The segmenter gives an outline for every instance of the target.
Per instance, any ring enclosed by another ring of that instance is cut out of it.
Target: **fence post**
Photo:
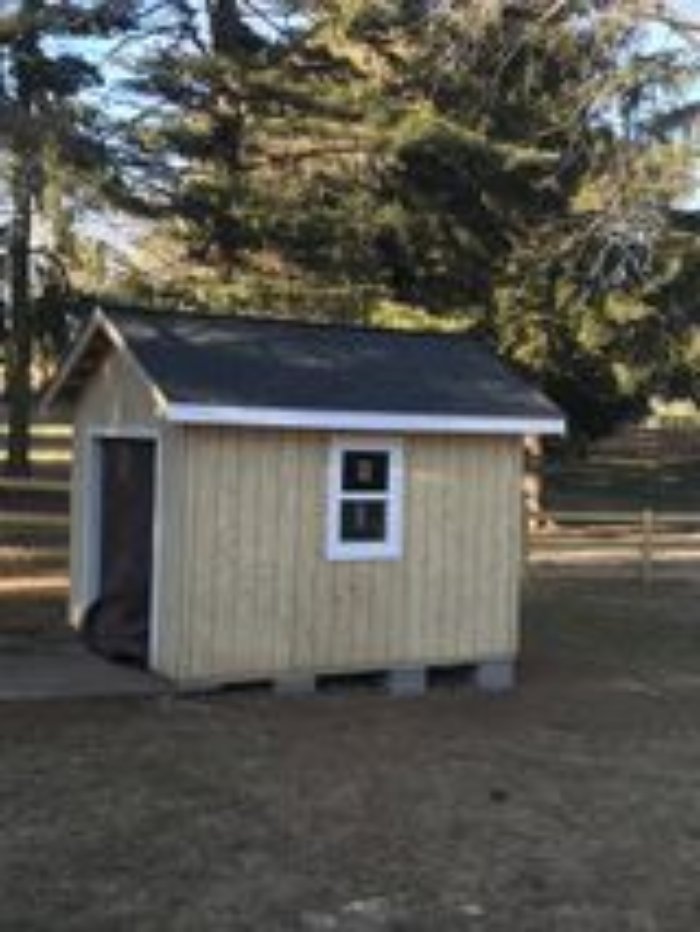
[[[652,580],[653,566],[653,556],[654,516],[653,511],[649,509],[645,509],[642,513],[642,527],[641,548],[642,570],[642,581],[645,586],[649,585]]]
[[[529,568],[531,543],[530,538],[531,530],[529,509],[527,499],[523,497],[521,505],[520,540],[520,548],[521,564],[520,569],[522,578],[526,578]]]

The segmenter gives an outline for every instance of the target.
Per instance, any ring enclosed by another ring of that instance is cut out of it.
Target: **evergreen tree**
[[[8,462],[11,472],[29,471],[29,428],[32,391],[31,376],[33,337],[32,261],[36,220],[48,188],[52,165],[55,180],[59,166],[70,166],[79,173],[104,165],[105,147],[99,131],[97,116],[86,104],[82,93],[100,80],[99,72],[85,54],[78,54],[78,41],[105,37],[133,27],[133,4],[126,0],[73,0],[59,4],[48,0],[18,0],[11,12],[0,13],[0,54],[3,67],[0,83],[0,142],[6,154],[12,214],[10,260],[9,317],[5,346],[9,420]]]
[[[371,318],[384,306],[419,308],[435,316],[459,317],[491,338],[510,357],[538,375],[589,430],[606,428],[611,413],[628,410],[662,375],[663,366],[649,359],[649,334],[662,330],[677,356],[678,340],[664,311],[664,265],[678,244],[671,231],[669,206],[682,189],[689,162],[675,130],[695,112],[683,94],[697,70],[692,42],[665,49],[648,44],[649,25],[663,22],[681,36],[685,27],[652,0],[429,3],[425,0],[321,0],[291,8],[266,7],[264,18],[237,0],[215,0],[203,7],[190,3],[184,44],[150,50],[135,89],[156,104],[130,136],[131,177],[141,207],[160,219],[154,239],[182,258],[169,264],[163,287],[192,301],[294,314]]]

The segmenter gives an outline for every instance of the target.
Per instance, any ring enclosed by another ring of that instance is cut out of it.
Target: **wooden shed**
[[[280,690],[311,687],[320,674],[386,670],[396,692],[420,690],[428,667],[474,664],[482,686],[509,686],[518,649],[523,435],[561,433],[564,424],[557,408],[503,366],[490,352],[468,337],[186,314],[96,311],[48,389],[47,404],[70,403],[75,421],[71,549],[71,619],[103,653],[140,658],[148,667],[184,685],[271,679]]]

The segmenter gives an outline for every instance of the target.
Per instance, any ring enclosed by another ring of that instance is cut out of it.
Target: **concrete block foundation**
[[[491,693],[499,693],[512,690],[515,686],[515,665],[512,659],[485,661],[478,664],[475,669],[475,684],[480,691]]]
[[[316,677],[312,674],[288,674],[277,677],[274,681],[273,686],[274,695],[288,698],[312,696],[316,691]]]
[[[400,668],[389,670],[387,674],[386,683],[388,691],[392,697],[412,697],[425,695],[427,685],[427,671],[425,667],[413,667],[409,668]]]

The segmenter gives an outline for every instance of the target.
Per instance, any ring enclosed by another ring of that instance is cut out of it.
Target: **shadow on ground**
[[[149,695],[163,692],[166,686],[155,677],[133,667],[109,663],[87,650],[75,633],[66,623],[66,609],[61,587],[37,585],[33,587],[18,586],[19,592],[14,592],[9,587],[4,591],[0,590],[0,701],[136,695]]]

